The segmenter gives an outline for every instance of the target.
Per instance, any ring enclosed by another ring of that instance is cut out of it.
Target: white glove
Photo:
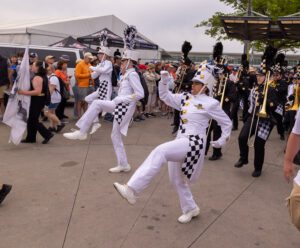
[[[161,76],[161,81],[165,83],[167,81],[169,77],[169,72],[167,71],[162,71],[160,72]]]
[[[213,146],[211,147],[218,148],[222,148],[226,143],[226,142],[220,139],[219,139],[215,141],[211,141],[210,144]]]
[[[96,71],[97,67],[90,66],[89,69],[92,71]]]

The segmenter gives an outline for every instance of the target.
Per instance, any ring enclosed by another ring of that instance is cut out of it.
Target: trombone
[[[227,73],[222,84],[221,81],[219,84],[218,91],[216,95],[217,96],[221,95],[220,105],[222,109],[223,106],[224,98],[225,98],[225,94],[228,78],[228,73]],[[208,135],[212,122],[212,119],[210,119],[206,135]],[[221,92],[221,88],[223,84],[222,94]]]
[[[257,94],[253,108],[253,113],[250,127],[247,144],[250,148],[254,147],[254,144],[258,129],[258,125],[260,118],[265,118],[268,116],[266,111],[267,101],[268,92],[269,86],[272,82],[268,81],[270,80],[270,71],[268,71],[266,77],[264,85],[263,93],[262,93],[264,97],[263,104],[260,108],[260,110],[258,114],[257,115],[257,120],[255,128],[255,131],[253,136],[251,140],[252,126],[253,128],[253,126],[256,113],[256,109],[258,101],[259,94]]]

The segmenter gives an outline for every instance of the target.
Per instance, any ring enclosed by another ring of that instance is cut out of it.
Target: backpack
[[[136,70],[137,73],[140,79],[140,81],[144,91],[144,98],[139,101],[144,102],[142,103],[147,104],[149,95],[149,92],[148,87],[146,83],[145,79],[142,74],[138,71]]]
[[[115,87],[118,85],[118,73],[114,65],[113,68],[111,78],[112,86]]]
[[[70,94],[66,86],[66,85],[63,80],[59,77],[55,75],[53,75],[48,79],[50,80],[53,76],[54,78],[54,76],[58,78],[59,82],[60,90],[59,92],[56,88],[55,91],[56,91],[61,95],[62,99],[67,99],[65,100],[69,99],[70,95]]]
[[[47,77],[43,77],[43,89],[42,91],[45,95],[45,105],[48,106],[50,105],[51,101],[51,96],[48,83],[48,79]]]

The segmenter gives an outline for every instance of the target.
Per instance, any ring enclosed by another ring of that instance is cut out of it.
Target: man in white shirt
[[[289,137],[287,145],[286,152],[284,158],[284,176],[289,183],[292,179],[294,174],[294,170],[293,161],[295,156],[300,149],[300,110],[298,110],[294,127]],[[288,203],[289,211],[291,216],[292,222],[300,231],[300,171],[298,171],[297,175],[294,179],[294,184],[293,189],[289,198],[288,199]]]

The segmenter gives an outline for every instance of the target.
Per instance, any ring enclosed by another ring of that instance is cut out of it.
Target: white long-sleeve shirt
[[[122,74],[120,81],[119,89],[118,92],[118,96],[113,100],[117,103],[124,102],[126,103],[135,102],[143,98],[144,98],[144,92],[139,76],[135,70],[136,69],[132,68],[127,70],[124,76]]]
[[[121,131],[122,134],[126,136],[127,134],[129,124],[132,117],[135,111],[136,107],[136,102],[144,97],[144,92],[139,76],[135,70],[136,69],[132,68],[127,70],[124,76],[121,76],[119,89],[117,97],[113,99],[116,105],[120,104],[121,103],[125,103],[129,104],[128,109],[124,118],[124,119],[120,125]]]
[[[199,135],[206,136],[206,131],[210,119],[216,120],[220,126],[222,131],[222,134],[219,140],[222,145],[226,143],[230,136],[232,127],[232,123],[230,119],[220,106],[220,103],[216,100],[204,94],[196,95],[188,94],[189,99],[185,101],[185,105],[183,106],[181,105],[182,99],[186,99],[184,94],[172,94],[168,89],[168,82],[164,82],[160,81],[159,86],[159,95],[162,100],[168,105],[180,111],[181,111],[181,117],[183,121],[182,127],[185,131],[184,133],[178,132],[177,137],[189,135]]]

